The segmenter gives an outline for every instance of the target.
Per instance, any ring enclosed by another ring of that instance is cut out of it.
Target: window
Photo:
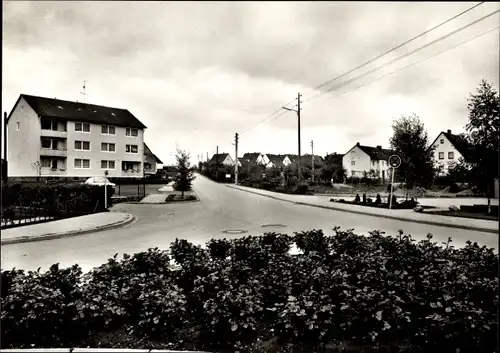
[[[115,169],[115,161],[110,161],[102,160],[101,163],[101,169]]]
[[[448,152],[448,159],[454,159],[454,152],[452,151],[453,152]]]
[[[90,150],[90,142],[86,141],[75,141],[75,150],[91,151]]]
[[[126,128],[126,136],[128,136],[137,137],[138,135],[138,129]]]
[[[87,169],[90,168],[90,160],[88,159],[75,159],[74,162],[74,168],[79,169],[83,168]]]
[[[144,169],[151,169],[152,166],[151,163],[144,163]]]
[[[126,153],[138,153],[138,146],[136,145],[126,145]]]
[[[20,131],[20,122],[18,122],[17,121],[16,126],[17,131]]]
[[[135,162],[129,162],[123,161],[122,164],[122,170],[125,171],[130,170],[134,170],[139,167],[139,163]]]
[[[355,166],[355,161],[351,161],[351,166]]]
[[[42,168],[50,168],[51,164],[51,159],[49,158],[41,158],[40,163]]]
[[[75,131],[82,132],[90,132],[90,124],[88,123],[77,123],[79,122],[75,123]]]
[[[111,135],[115,135],[115,127],[113,126],[107,126],[103,125],[102,128],[102,134]]]
[[[440,144],[444,144],[444,139],[440,139]]]
[[[51,148],[52,146],[52,140],[48,139],[42,139],[41,142],[41,147],[44,148]]]
[[[115,152],[115,144],[113,143],[101,143],[101,151],[104,152]]]
[[[442,159],[444,159],[444,152],[439,152],[439,157],[440,161]]]

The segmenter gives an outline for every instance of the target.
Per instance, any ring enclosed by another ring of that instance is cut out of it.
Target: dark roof
[[[462,156],[466,159],[469,157],[469,153],[471,152],[471,147],[470,145],[464,137],[450,133],[446,132],[442,132],[444,136],[448,139]]]
[[[156,162],[156,163],[160,164],[164,164],[163,163],[154,153],[153,154],[150,148],[144,142],[144,154],[147,155],[152,155]]]
[[[248,160],[241,157],[239,158],[238,159],[238,160],[241,164],[242,168],[244,166],[246,166],[250,163],[249,162]]]
[[[266,155],[270,161],[271,162],[277,167],[279,167],[283,166],[283,161],[286,156],[285,155],[277,154],[266,154]]]
[[[373,160],[388,160],[393,153],[393,151],[389,149],[384,149],[379,146],[377,147],[365,146],[357,144],[356,146],[358,147],[364,152],[369,155],[369,157]]]
[[[312,161],[312,155],[310,154],[306,154],[301,156],[301,162],[304,163],[311,163]],[[315,164],[320,164],[324,162],[323,158],[322,157],[318,155],[314,155],[314,158]]]
[[[97,105],[48,98],[21,94],[18,101],[23,97],[34,111],[40,116],[50,117],[90,123],[135,128],[142,129],[147,127],[142,123],[132,114],[127,109],[114,108]]]
[[[295,163],[298,157],[298,155],[292,154],[288,154],[285,156],[289,156],[288,157],[292,163]]]
[[[229,154],[230,153],[220,153],[217,155],[218,154],[214,154],[209,163],[212,164],[219,162],[217,163],[222,163],[226,158]],[[217,161],[217,157],[218,155],[218,160]]]
[[[261,154],[262,153],[255,152],[253,153],[245,153],[242,158],[249,161],[251,163],[256,163],[256,162],[258,158]]]

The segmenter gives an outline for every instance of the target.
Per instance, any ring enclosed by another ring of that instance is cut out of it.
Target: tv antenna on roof
[[[86,82],[87,82],[85,79],[83,86],[83,92],[81,92],[79,93],[83,95],[83,102],[85,102],[86,98]]]

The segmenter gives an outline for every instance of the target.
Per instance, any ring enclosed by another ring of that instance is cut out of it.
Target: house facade
[[[347,173],[347,177],[356,177],[360,178],[372,170],[374,170],[377,178],[381,178],[384,183],[390,178],[390,168],[388,164],[388,159],[392,154],[391,150],[384,149],[380,146],[374,147],[361,145],[359,142],[342,157],[342,164]]]
[[[452,134],[452,130],[448,130],[445,132],[441,132],[430,146],[434,146],[434,163],[438,170],[439,175],[446,175],[451,168],[462,160],[466,162],[465,158],[469,147],[466,141],[459,135]]]
[[[234,161],[228,153],[221,153],[217,154],[214,154],[210,161],[209,160],[209,165],[215,165],[218,163],[219,165],[230,166],[234,166]]]
[[[256,152],[252,153],[245,153],[242,158],[244,160],[248,161],[249,164],[254,165],[258,165],[258,164],[266,166],[269,164],[269,158],[264,154]]]
[[[7,119],[7,160],[9,164],[9,177],[26,178],[46,177],[51,178],[85,178],[102,175],[107,171],[110,178],[143,178],[144,169],[144,129],[147,127],[127,110],[21,94]]]
[[[162,168],[162,166],[163,162],[154,154],[148,146],[144,143],[144,171],[145,175],[156,175],[158,170]]]

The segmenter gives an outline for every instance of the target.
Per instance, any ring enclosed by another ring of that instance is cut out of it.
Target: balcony
[[[40,156],[51,157],[61,157],[66,158],[67,156],[67,150],[65,149],[55,149],[41,148],[40,151]]]
[[[63,131],[49,130],[42,129],[41,132],[41,136],[44,137],[65,138],[63,139],[67,138],[67,131]]]
[[[142,170],[138,169],[132,170],[128,169],[130,170],[122,170],[121,173],[121,177],[143,177],[143,175]]]
[[[45,167],[41,167],[40,170],[41,176],[65,176],[66,174],[66,169],[64,168],[55,168]]]

